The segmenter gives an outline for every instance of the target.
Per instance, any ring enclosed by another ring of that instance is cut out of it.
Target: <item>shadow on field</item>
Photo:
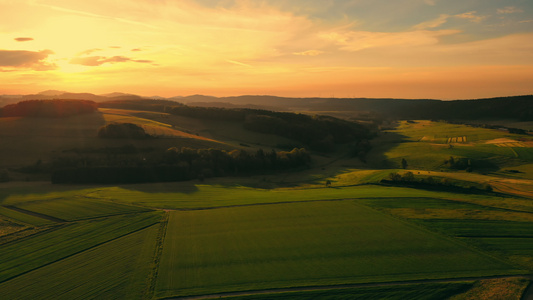
[[[379,134],[381,135],[371,141],[372,147],[368,154],[366,158],[368,167],[378,169],[386,169],[401,168],[401,157],[394,160],[389,159],[386,155],[387,152],[401,144],[407,142],[412,142],[407,140],[407,136],[400,134],[394,131],[384,131]]]
[[[125,184],[117,185],[117,187],[122,188],[128,190],[141,192],[146,193],[173,193],[192,194],[199,191],[197,184],[202,184],[197,180],[189,180],[191,181],[173,182],[147,183],[143,184]]]

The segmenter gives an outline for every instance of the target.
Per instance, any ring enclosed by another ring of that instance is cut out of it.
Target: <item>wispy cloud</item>
[[[34,51],[12,50],[0,50],[0,67],[4,67],[22,69],[29,69],[37,71],[44,71],[53,70],[57,68],[56,64],[45,62],[49,55],[53,54],[54,52],[50,50]]]
[[[33,41],[34,39],[30,37],[20,37],[13,39],[18,42],[20,42]]]
[[[81,52],[77,55],[80,55],[78,56],[89,55],[95,52],[103,50],[99,48],[92,48],[94,49],[89,49]]]
[[[413,47],[425,45],[433,45],[438,43],[441,36],[451,35],[461,32],[456,30],[440,30],[436,31],[418,30],[413,31],[401,32],[379,32],[359,31],[329,32],[321,34],[321,37],[325,40],[332,42],[340,46],[342,50],[349,51],[357,51],[369,48],[392,47],[400,46],[409,47]]]
[[[436,0],[424,0],[424,4],[425,3],[428,5],[432,6],[436,5]]]
[[[146,63],[154,63],[150,60],[141,60],[133,59],[123,56],[104,57],[102,56],[89,56],[87,57],[77,57],[70,60],[70,64],[77,64],[87,66],[99,66],[106,63],[120,63],[125,62]]]
[[[497,13],[500,14],[505,14],[522,13],[523,11],[524,10],[515,7],[513,6],[507,6],[507,7],[499,9],[497,9]]]
[[[435,28],[436,28],[446,23],[450,17],[450,15],[445,14],[441,14],[438,18],[424,22],[421,23],[414,26],[413,29],[420,30]]]
[[[253,66],[249,64],[248,64],[233,60],[226,60],[226,62],[233,64],[247,67],[251,68]]]
[[[475,23],[479,23],[488,17],[488,16],[475,15],[477,14],[477,11],[471,11],[464,13],[455,15],[456,18],[465,19]]]
[[[104,15],[87,12],[78,10],[70,9],[63,7],[45,4],[37,4],[37,5],[58,11],[67,13],[80,15],[95,18],[105,19],[109,19],[124,23],[141,26],[146,27],[153,29],[160,29],[156,26],[154,26],[150,24],[134,21],[122,18],[112,17]]]
[[[308,51],[298,52],[293,53],[294,55],[305,56],[317,56],[324,53],[324,51],[316,50],[306,50]]]

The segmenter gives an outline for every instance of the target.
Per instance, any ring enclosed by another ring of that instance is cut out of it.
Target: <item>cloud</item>
[[[523,12],[523,10],[515,7],[513,6],[509,6],[501,9],[497,9],[497,13],[500,14],[508,14],[519,13]]]
[[[252,67],[251,65],[237,61],[231,60],[226,60],[226,62],[237,65],[248,67]]]
[[[58,6],[43,4],[34,4],[36,5],[49,8],[58,11],[72,14],[101,19],[106,19],[113,20],[124,23],[135,25],[147,27],[153,29],[158,29],[158,27],[148,24],[127,19],[116,17],[106,16],[108,15],[97,14],[85,11],[80,10],[76,10]]]
[[[70,60],[70,64],[77,64],[87,66],[99,66],[106,63],[117,63],[126,62],[147,63],[154,63],[150,60],[139,60],[133,59],[123,56],[103,57],[105,56],[89,56],[87,57],[77,57]]]
[[[424,0],[424,2],[428,5],[432,6],[436,5],[436,0]]]
[[[440,36],[452,35],[461,32],[457,30],[440,30],[436,31],[420,30],[413,30],[415,31],[399,32],[380,32],[358,31],[330,32],[319,34],[323,39],[339,45],[341,50],[350,51],[357,51],[369,48],[398,47],[413,47],[438,44]]]
[[[450,15],[444,14],[443,14],[438,17],[438,18],[424,22],[421,23],[414,26],[413,29],[420,30],[434,28],[438,27],[447,22],[448,18],[450,18]]]
[[[470,22],[478,23],[482,21],[488,17],[486,16],[480,16],[476,15],[477,11],[472,11],[461,14],[455,15],[454,17],[462,19],[466,19],[472,21]]]
[[[298,52],[293,53],[294,55],[305,56],[316,56],[324,53],[324,51],[316,50],[306,50],[308,51]]]
[[[35,40],[33,38],[29,37],[17,37],[19,38],[15,38],[14,40],[19,42],[23,42]]]
[[[143,51],[143,50],[139,48],[136,48],[131,50],[132,52],[136,52]]]
[[[81,52],[78,54],[79,56],[88,55],[98,51],[99,51],[103,50],[99,48],[92,48],[94,49],[89,49]]]
[[[17,68],[26,69],[30,69],[38,71],[45,71],[57,69],[56,65],[45,61],[49,55],[53,54],[54,52],[50,50],[34,51],[12,50],[0,50],[0,67]]]

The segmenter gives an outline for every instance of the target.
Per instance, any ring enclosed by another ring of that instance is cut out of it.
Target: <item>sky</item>
[[[217,96],[255,95],[272,95],[294,97],[338,97],[464,99],[533,94],[533,1],[527,0],[178,0],[0,0],[0,94],[31,94],[51,89],[100,94],[115,92],[167,97],[197,94]]]

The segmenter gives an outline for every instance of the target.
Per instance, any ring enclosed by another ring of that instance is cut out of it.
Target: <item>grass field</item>
[[[508,289],[516,300],[528,282],[509,278],[491,282],[441,283],[387,286],[387,282],[531,273],[533,268],[533,181],[524,178],[533,178],[533,148],[518,146],[530,141],[513,142],[521,137],[501,131],[427,121],[401,122],[399,127],[375,139],[366,164],[347,155],[349,145],[330,155],[317,154],[312,168],[298,172],[247,177],[209,178],[204,181],[108,186],[54,185],[19,181],[0,184],[0,299],[142,299],[253,290],[360,283],[380,283],[379,287],[296,291],[289,294],[253,295],[254,300],[286,297],[301,299],[440,299],[465,292],[456,299],[474,299],[488,291],[501,296]],[[157,113],[121,110],[105,110],[97,114],[75,118],[44,120],[0,119],[1,158],[0,168],[40,159],[74,148],[115,147],[130,143],[138,147],[193,147],[261,148],[291,142],[277,136],[254,134],[231,122],[206,121]],[[96,138],[96,128],[110,121],[134,122],[163,135],[181,132],[195,136],[187,139],[184,135],[147,141],[106,141]],[[464,187],[491,185],[495,193],[472,190],[419,189],[379,185],[392,172],[402,173],[412,171],[417,178],[444,180]],[[470,173],[444,168],[442,163],[451,156],[480,161],[491,167]],[[406,170],[399,169],[402,157],[409,161]],[[324,187],[328,179],[333,187]]]
[[[107,201],[101,201],[79,197],[74,198],[38,201],[33,201],[22,203],[15,206],[25,210],[42,214],[69,221],[100,217],[123,214],[145,212],[150,209],[133,206],[120,204]]]
[[[100,220],[87,221],[59,226],[26,238],[2,245],[0,253],[0,282],[48,264],[127,234],[132,232],[152,225],[160,221],[161,213],[142,213],[142,214],[113,217]]]
[[[41,218],[31,215],[22,213],[2,206],[0,206],[0,215],[1,215],[17,222],[21,222],[26,224],[38,226],[53,224],[55,222],[45,219]]]
[[[303,300],[312,299],[331,300],[344,299],[379,300],[383,299],[396,300],[403,300],[407,299],[414,300],[421,300],[444,299],[462,292],[472,287],[473,282],[462,282],[458,283],[427,284],[409,285],[387,286],[356,288],[347,288],[331,290],[306,291],[277,293],[273,294],[230,297],[227,299],[236,300],[247,300],[251,299],[260,300],[283,299]]]
[[[484,171],[505,167],[516,166],[531,162],[533,158],[533,148],[514,145],[519,140],[532,140],[528,136],[512,134],[499,130],[471,127],[469,126],[427,121],[415,121],[411,123],[403,121],[393,130],[389,131],[373,141],[374,147],[368,157],[369,164],[374,167],[387,168],[398,168],[402,158],[407,160],[410,168],[426,170],[439,170],[444,168],[444,162],[451,156],[458,158],[467,158],[477,162],[478,168]],[[514,141],[510,147],[498,147],[498,144],[489,144],[495,140],[501,140]]]
[[[148,283],[147,277],[149,273],[149,268],[153,258],[157,226],[153,226],[122,237],[80,253],[73,255],[0,284],[0,293],[3,299],[143,299]]]
[[[333,202],[297,203],[171,213],[160,266],[156,295],[160,297],[230,291],[317,285],[471,276],[494,275],[514,272],[512,266],[472,250],[461,244],[401,222],[350,201]]]

